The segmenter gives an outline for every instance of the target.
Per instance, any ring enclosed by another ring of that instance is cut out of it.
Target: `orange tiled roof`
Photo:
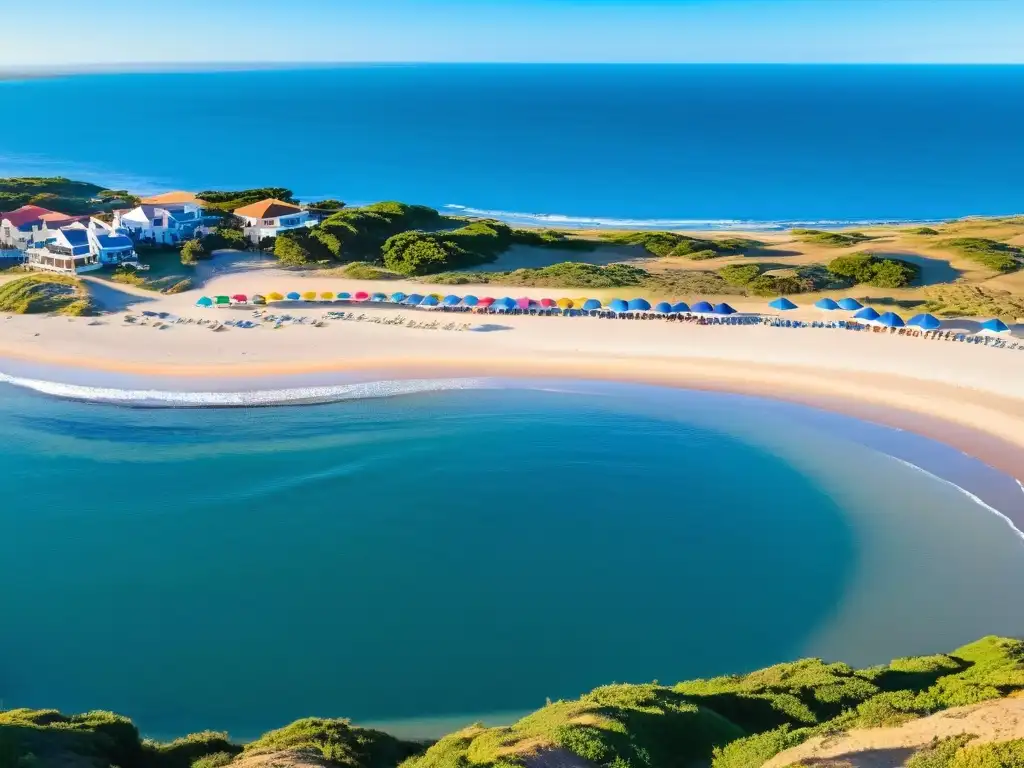
[[[299,207],[276,199],[267,199],[262,201],[238,208],[233,212],[239,216],[260,219],[268,219],[300,213],[303,210]]]
[[[159,205],[162,204],[200,203],[204,202],[191,192],[180,191],[172,191],[148,197],[142,198],[140,203],[145,204]]]

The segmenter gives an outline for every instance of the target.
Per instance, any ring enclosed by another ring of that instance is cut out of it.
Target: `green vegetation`
[[[399,740],[383,732],[351,726],[350,721],[339,719],[306,718],[266,734],[245,746],[245,756],[289,750],[317,754],[332,765],[348,768],[391,768],[422,750],[422,745]]]
[[[797,228],[790,230],[792,234],[803,242],[820,244],[832,247],[846,247],[858,244],[872,239],[871,237],[859,232],[839,232]]]
[[[741,286],[747,285],[761,274],[761,267],[757,264],[743,264],[741,265],[728,265],[718,270],[718,274],[727,282],[732,285]]]
[[[20,178],[0,178],[0,211],[10,211],[25,205],[36,205],[70,215],[83,215],[104,213],[118,207],[131,207],[138,204],[138,198],[123,190],[110,190],[94,184],[70,180],[63,177],[24,177]]]
[[[426,206],[409,205],[392,201],[354,208],[346,208],[330,216],[312,230],[320,230],[334,237],[338,244],[337,249],[330,254],[337,261],[352,261],[357,260],[376,261],[381,258],[381,250],[387,240],[395,235],[412,230],[434,231],[452,226],[455,221]]]
[[[252,245],[251,240],[245,237],[242,229],[224,226],[219,226],[202,238],[203,248],[209,253],[219,250],[248,250]]]
[[[869,253],[856,253],[834,259],[828,265],[828,271],[839,277],[847,278],[858,284],[866,284],[883,288],[899,288],[906,287],[919,277],[920,270],[916,265],[901,260],[879,257]]]
[[[973,237],[964,237],[944,241],[941,245],[987,268],[1004,273],[1016,271],[1024,265],[1024,248],[1011,245],[987,238]]]
[[[298,204],[291,189],[274,187],[267,187],[233,191],[219,191],[209,190],[200,192],[195,196],[205,203],[204,210],[215,213],[229,213],[240,207],[267,199],[277,199],[287,203]]]
[[[647,271],[636,267],[618,264],[602,266],[576,262],[565,262],[541,268],[527,268],[503,272],[443,273],[429,276],[429,282],[448,285],[493,283],[530,287],[589,288],[609,288],[641,285],[652,276]]]
[[[906,230],[909,234],[928,236],[931,236],[941,234],[937,229],[925,226],[917,227]]]
[[[977,736],[965,734],[936,741],[913,756],[906,764],[906,768],[1024,768],[1024,740],[1019,739],[1001,742],[977,744],[973,743]]]
[[[1024,297],[1016,296],[1010,292],[957,283],[956,284],[931,286],[925,289],[926,300],[923,311],[951,317],[963,316],[972,317],[1000,317],[1010,321],[1024,317]]]
[[[308,203],[307,207],[311,210],[327,212],[328,211],[336,211],[346,207],[346,203],[342,201],[334,199],[325,199],[319,201]]]
[[[384,265],[392,271],[408,275],[422,275],[479,265],[495,260],[512,243],[512,231],[507,225],[494,221],[478,221],[469,223],[457,229],[436,232],[408,231],[390,237],[384,244],[382,250]]]
[[[601,244],[596,241],[574,236],[569,233],[557,230],[539,229],[512,229],[512,240],[514,244],[570,251],[589,252],[594,250]]]
[[[191,239],[184,242],[180,249],[180,260],[183,265],[194,266],[201,259],[211,258],[212,254],[207,253],[200,239]]]
[[[743,238],[708,239],[696,238],[672,232],[659,232],[616,232],[603,234],[601,238],[606,242],[623,245],[639,245],[652,255],[660,257],[681,257],[693,260],[700,260],[733,255],[737,255],[760,250],[764,243]]]
[[[366,280],[381,280],[394,279],[400,276],[395,273],[387,271],[366,262],[353,262],[344,266],[340,271],[340,275],[351,279]]]
[[[87,315],[92,312],[93,306],[89,295],[82,282],[70,276],[46,273],[33,273],[0,285],[0,312],[20,314],[56,313],[74,316]]]

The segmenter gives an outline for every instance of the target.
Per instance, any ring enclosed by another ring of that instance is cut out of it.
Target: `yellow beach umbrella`
[[[302,294],[302,298],[307,301],[313,301],[317,299],[317,293],[314,291],[307,291]]]
[[[586,296],[581,298],[573,299],[573,307],[581,307],[588,300]]]
[[[319,297],[324,300],[332,300],[335,298],[335,294],[332,292],[322,292]]]
[[[283,294],[276,292],[272,292],[267,294],[266,298],[271,301],[282,301],[284,298]]]
[[[556,303],[558,307],[562,309],[566,309],[573,308],[574,304],[573,300],[565,298],[560,298],[562,299],[558,299]]]
[[[434,293],[428,295],[432,297],[436,298],[439,302],[443,300],[444,296],[440,294]]]

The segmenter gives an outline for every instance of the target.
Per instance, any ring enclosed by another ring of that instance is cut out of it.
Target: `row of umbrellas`
[[[830,298],[823,298],[814,303],[815,307],[824,311],[835,311],[839,310],[854,311],[853,319],[890,328],[912,327],[927,331],[933,331],[941,328],[941,321],[933,315],[926,313],[916,315],[906,321],[899,315],[893,312],[878,313],[875,309],[865,306],[854,298],[844,298],[837,301]],[[998,317],[979,324],[981,330],[993,333],[1008,333],[1010,329]],[[769,303],[772,308],[782,311],[796,309],[797,305],[788,298],[781,297]]]

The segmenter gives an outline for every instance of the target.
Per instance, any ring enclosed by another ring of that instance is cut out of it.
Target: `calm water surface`
[[[415,730],[434,717],[464,722],[489,713],[530,709],[609,681],[663,681],[740,670],[812,653],[868,664],[900,654],[948,649],[983,634],[1024,632],[1024,603],[1017,592],[992,586],[1024,583],[1024,543],[1004,522],[956,488],[885,455],[884,446],[908,460],[923,456],[929,469],[955,468],[964,482],[978,481],[1007,504],[1024,504],[1016,484],[948,449],[912,436],[801,408],[734,396],[643,388],[564,384],[542,390],[459,391],[291,408],[197,410],[133,409],[52,399],[4,385],[0,394],[0,582],[9,586],[0,592],[0,699],[4,706],[113,709],[134,717],[146,733],[164,736],[211,727],[243,738],[305,715],[343,716]]]

